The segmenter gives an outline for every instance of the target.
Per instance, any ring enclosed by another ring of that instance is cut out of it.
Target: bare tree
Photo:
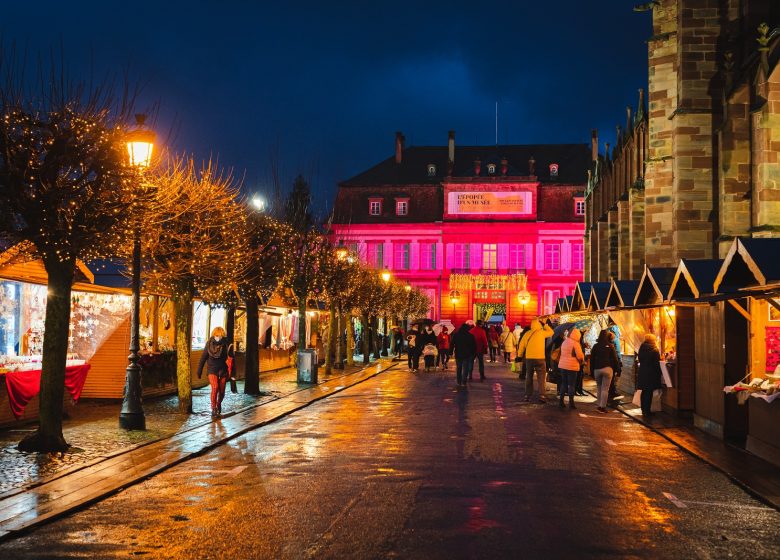
[[[244,271],[244,262],[249,251],[245,210],[238,199],[238,187],[229,173],[220,171],[211,160],[199,168],[190,158],[176,158],[163,167],[153,180],[163,192],[177,194],[158,205],[158,214],[150,227],[145,228],[143,234],[143,270],[145,282],[148,289],[170,294],[175,308],[178,393],[180,410],[192,413],[192,394],[190,354],[194,296],[198,295],[205,301],[213,303],[229,303],[236,285],[235,280],[241,278]]]
[[[280,281],[291,267],[290,254],[285,241],[291,237],[291,230],[287,225],[276,220],[269,216],[255,212],[249,211],[246,223],[248,244],[243,273],[238,285],[239,292],[245,304],[247,328],[246,339],[245,394],[259,395],[259,306],[261,297],[271,295],[278,287]]]
[[[48,285],[40,396],[40,423],[37,431],[18,444],[20,449],[28,451],[62,451],[69,447],[62,434],[62,411],[70,313],[71,289],[78,260],[86,261],[122,254],[131,236],[133,225],[145,203],[146,188],[127,161],[125,136],[133,102],[127,89],[116,99],[110,87],[103,86],[88,90],[81,84],[70,83],[54,65],[49,73],[41,72],[36,89],[24,87],[25,77],[7,53],[2,53],[0,88],[0,236],[5,244],[22,244],[28,258],[40,258],[47,272]]]

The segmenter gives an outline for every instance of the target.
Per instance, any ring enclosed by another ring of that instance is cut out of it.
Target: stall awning
[[[34,251],[29,243],[25,242],[11,247],[0,254],[0,278],[22,282],[46,285],[48,281],[48,276],[42,261],[31,256]],[[74,281],[79,284],[91,285],[95,282],[94,274],[80,259],[76,264],[76,275]]]

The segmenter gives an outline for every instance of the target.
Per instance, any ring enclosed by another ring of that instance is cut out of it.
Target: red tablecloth
[[[21,418],[27,403],[40,392],[40,386],[41,370],[9,372],[5,374],[7,391],[12,412],[17,419]],[[85,364],[78,366],[66,367],[65,376],[65,387],[75,402],[78,401],[90,368],[90,364]]]

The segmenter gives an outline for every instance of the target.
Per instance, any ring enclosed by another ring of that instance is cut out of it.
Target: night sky
[[[300,171],[311,179],[319,204],[330,206],[337,183],[392,155],[395,130],[403,131],[409,145],[445,145],[449,128],[455,130],[458,144],[495,143],[495,103],[499,102],[499,143],[589,142],[591,128],[599,128],[601,142],[614,142],[615,124],[625,124],[625,105],[636,106],[637,89],[647,85],[646,40],[650,34],[650,13],[632,13],[633,1],[587,2],[567,0],[544,2],[435,1],[355,2],[257,2],[224,0],[219,2],[69,2],[4,2],[0,27],[5,45],[13,42],[36,57],[62,45],[71,77],[99,78],[128,69],[135,82],[143,84],[143,104],[159,102],[158,133],[175,130],[171,148],[205,158],[212,154],[244,180],[246,191],[269,190],[271,159],[277,159],[286,183]]]

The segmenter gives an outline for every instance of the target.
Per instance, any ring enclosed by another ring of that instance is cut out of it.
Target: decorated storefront
[[[459,273],[454,273],[449,275],[449,301],[454,311],[459,304],[469,306],[470,317],[483,320],[490,323],[500,324],[507,320],[511,310],[513,318],[522,322],[527,319],[527,309],[536,313],[535,299],[527,288],[528,277],[523,273],[508,274],[488,273],[481,274]],[[520,314],[516,311],[519,306]]]
[[[41,263],[36,261],[11,262],[7,260],[0,265],[0,374],[3,378],[3,387],[0,391],[0,424],[22,419],[31,419],[37,417],[44,334],[44,327],[47,293],[45,272]],[[130,299],[126,294],[92,284],[94,277],[87,267],[79,263],[76,282],[71,295],[71,311],[65,381],[66,391],[66,406],[70,406],[81,398],[89,395],[89,381],[103,376],[127,357],[127,343],[119,354],[114,352],[111,341],[121,335],[129,317]]]

